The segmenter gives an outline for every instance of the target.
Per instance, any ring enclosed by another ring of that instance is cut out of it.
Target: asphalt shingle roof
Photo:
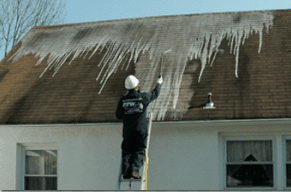
[[[186,15],[120,20],[32,28],[0,64],[1,91],[0,98],[0,124],[18,123],[23,124],[52,123],[108,122],[116,121],[115,112],[119,98],[126,93],[124,86],[124,80],[128,75],[133,74],[140,78],[141,91],[149,91],[154,88],[160,69],[160,59],[161,53],[169,49],[173,50],[164,56],[163,71],[164,81],[160,97],[149,108],[153,107],[154,116],[156,120],[194,120],[217,119],[272,118],[291,117],[290,101],[291,85],[291,75],[290,55],[291,45],[290,32],[291,10],[274,10],[246,12]],[[212,99],[216,108],[215,110],[204,110],[200,107],[207,102],[207,92],[212,92]]]

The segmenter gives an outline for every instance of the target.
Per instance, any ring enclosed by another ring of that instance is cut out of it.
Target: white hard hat
[[[139,81],[135,76],[131,75],[130,75],[126,78],[125,83],[125,88],[128,89],[133,89],[137,87],[139,83]]]

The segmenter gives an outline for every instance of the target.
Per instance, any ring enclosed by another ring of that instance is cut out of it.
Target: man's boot
[[[138,174],[140,173],[134,172],[133,171],[132,176],[134,179],[141,179],[141,176]]]

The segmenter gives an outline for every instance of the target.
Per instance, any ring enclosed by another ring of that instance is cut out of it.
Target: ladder
[[[134,182],[141,182],[141,186],[140,190],[147,190],[147,179],[148,175],[147,173],[149,160],[148,155],[149,144],[150,140],[150,136],[152,124],[152,116],[153,118],[152,111],[147,119],[148,125],[148,131],[147,146],[145,150],[145,156],[143,168],[142,178],[140,179],[132,179],[134,178],[127,179],[123,179],[122,172],[122,157],[121,159],[121,163],[119,171],[118,184],[117,188],[120,190],[121,183],[124,182],[129,182],[129,187],[131,191],[131,183]]]

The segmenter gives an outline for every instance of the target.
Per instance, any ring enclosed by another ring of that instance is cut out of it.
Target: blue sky
[[[193,14],[202,13],[225,12],[247,11],[262,10],[287,9],[291,9],[291,0],[67,0],[66,10],[67,14],[66,23],[76,23],[97,21],[144,17],[168,15]],[[0,50],[0,60],[2,60],[4,56],[4,45]]]
[[[224,12],[249,11],[258,10],[288,9],[291,9],[291,0],[67,0],[67,23],[75,23],[118,19],[133,18],[155,16],[168,15],[191,14],[201,13]]]

